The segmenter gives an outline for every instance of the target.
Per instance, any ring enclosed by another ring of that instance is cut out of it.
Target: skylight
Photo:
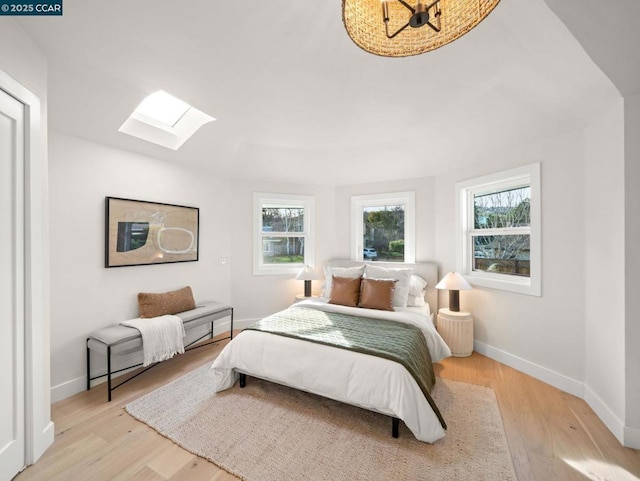
[[[146,116],[173,128],[180,119],[192,106],[175,97],[161,90],[146,97],[142,102],[135,110],[138,114]]]
[[[170,149],[176,150],[187,140],[203,125],[215,119],[181,100],[161,90],[146,97],[122,125],[119,131]]]

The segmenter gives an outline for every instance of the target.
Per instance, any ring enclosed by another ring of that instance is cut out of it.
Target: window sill
[[[298,264],[294,265],[290,265],[281,267],[258,267],[254,268],[253,275],[256,276],[288,276],[292,274],[296,274],[306,265],[302,264]]]
[[[489,288],[540,297],[541,293],[540,283],[532,278],[524,278],[516,276],[498,275],[488,275],[473,273],[464,274],[465,279],[473,286]]]

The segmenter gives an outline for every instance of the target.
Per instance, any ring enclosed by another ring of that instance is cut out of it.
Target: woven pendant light
[[[350,37],[357,45],[366,51],[377,55],[391,57],[402,57],[420,54],[436,49],[455,40],[471,30],[487,16],[499,2],[499,0],[420,0],[410,4],[402,0],[343,0],[342,5],[343,22]]]

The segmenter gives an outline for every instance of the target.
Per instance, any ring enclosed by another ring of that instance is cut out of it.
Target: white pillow
[[[363,276],[365,268],[363,264],[362,266],[350,267],[337,267],[325,266],[324,270],[325,276],[325,288],[323,294],[324,298],[331,298],[332,276],[341,277],[351,278],[355,278]]]
[[[407,307],[422,307],[426,305],[424,298],[426,291],[422,291],[422,294],[417,296],[410,294],[408,296]]]
[[[365,270],[365,278],[384,279],[393,279],[397,281],[394,294],[393,305],[397,307],[407,307],[409,291],[410,278],[414,270],[410,268],[389,268],[367,264]]]
[[[407,307],[422,307],[426,305],[424,298],[426,291],[427,282],[421,277],[417,275],[413,274],[410,278],[408,299],[407,302]]]
[[[416,297],[421,295],[424,296],[427,283],[423,278],[417,275],[412,274],[410,278],[409,291],[409,295],[416,296]]]

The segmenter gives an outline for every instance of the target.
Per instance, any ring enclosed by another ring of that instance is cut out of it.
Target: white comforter
[[[236,383],[239,371],[264,379],[289,386],[402,419],[418,440],[432,443],[444,436],[445,432],[414,378],[401,364],[377,357],[319,344],[247,329],[235,337],[223,350],[213,363],[215,392],[230,388]],[[416,325],[425,335],[432,359],[434,363],[451,354],[449,349],[437,332],[426,312],[388,312],[333,305],[319,300],[309,300],[293,305],[376,318],[384,318]]]

